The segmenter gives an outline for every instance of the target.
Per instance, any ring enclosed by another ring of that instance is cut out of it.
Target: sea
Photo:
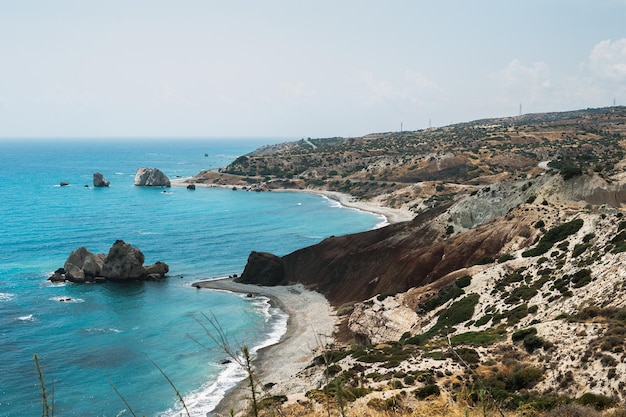
[[[245,375],[209,337],[207,317],[219,323],[231,346],[248,346],[253,352],[279,341],[286,329],[287,316],[264,298],[213,290],[198,290],[191,285],[196,281],[221,278],[243,272],[250,251],[267,251],[281,256],[329,237],[367,230],[383,225],[382,217],[346,207],[322,196],[295,192],[249,192],[227,188],[154,188],[133,186],[136,169],[143,167],[160,168],[170,179],[187,178],[203,170],[221,167],[260,146],[285,141],[266,138],[166,139],[92,139],[0,140],[0,416],[186,416],[182,401],[191,416],[206,416],[232,387]],[[147,264],[162,261],[169,265],[168,279],[162,282],[88,284],[52,283],[47,280],[51,273],[62,266],[71,252],[82,245],[94,253],[106,253],[118,238],[142,250]],[[93,188],[93,173],[100,172],[111,182],[109,188]]]

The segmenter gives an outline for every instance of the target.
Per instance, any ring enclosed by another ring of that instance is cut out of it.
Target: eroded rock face
[[[140,250],[121,240],[117,240],[110,249],[102,268],[102,275],[109,279],[115,280],[132,279],[140,279],[143,272],[144,255]]]
[[[235,282],[266,286],[285,285],[285,271],[282,259],[275,255],[265,252],[257,252],[253,251],[249,256],[245,269],[241,276],[235,279]]]
[[[402,335],[413,330],[415,325],[418,321],[418,316],[413,310],[409,308],[394,297],[390,297],[380,300],[375,297],[362,303],[357,303],[352,314],[350,315],[348,323],[349,328],[354,334],[356,338],[365,344],[374,344],[386,342],[392,340],[399,340]]]
[[[107,187],[110,185],[110,181],[107,180],[101,173],[97,172],[93,174],[93,183],[94,187]]]
[[[159,280],[163,278],[165,274],[169,273],[169,267],[166,263],[158,261],[154,264],[143,267],[143,271],[142,275],[144,280]]]
[[[93,254],[83,246],[72,252],[66,261],[63,268],[57,269],[48,279],[55,282],[64,281],[69,281],[77,283],[132,280],[162,280],[169,271],[169,266],[163,262],[157,262],[151,265],[143,266],[144,256],[140,250],[121,240],[117,240],[107,254]]]
[[[171,183],[169,179],[163,172],[156,168],[140,168],[137,169],[134,181],[135,186],[167,187],[171,187]]]
[[[101,271],[104,264],[105,254],[94,254],[92,253],[84,247],[80,247],[71,253],[65,263],[63,268],[67,279],[74,282],[80,282],[91,281],[96,277],[101,275]]]

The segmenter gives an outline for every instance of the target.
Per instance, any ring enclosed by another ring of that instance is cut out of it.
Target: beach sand
[[[338,202],[343,206],[360,210],[384,216],[387,220],[388,223],[395,223],[409,221],[415,217],[415,213],[408,210],[391,208],[379,205],[374,202],[368,201],[358,200],[354,197],[348,194],[333,191],[315,190],[304,190],[300,192],[308,192],[325,196]],[[295,191],[293,190],[284,190],[287,191]]]
[[[204,289],[224,290],[268,297],[276,306],[289,315],[286,332],[279,343],[260,350],[254,362],[259,380],[264,384],[274,384],[270,390],[273,395],[287,395],[290,401],[298,399],[308,390],[315,387],[317,382],[310,375],[306,377],[299,375],[322,350],[322,345],[332,342],[337,319],[332,308],[324,296],[316,292],[308,290],[300,284],[286,286],[266,287],[235,283],[231,278],[198,282],[194,286]],[[229,393],[213,412],[214,416],[229,415],[229,410],[241,411],[246,405],[250,393],[243,382]]]

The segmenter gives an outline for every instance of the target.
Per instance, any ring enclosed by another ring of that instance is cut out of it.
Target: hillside
[[[422,131],[370,135],[359,138],[309,139],[260,149],[233,162],[218,172],[203,172],[192,181],[226,185],[242,185],[256,189],[288,188],[337,190],[384,205],[413,210],[415,219],[364,233],[330,238],[282,257],[286,280],[303,283],[327,296],[344,321],[328,363],[313,364],[305,378],[333,367],[331,385],[358,404],[378,405],[383,410],[411,408],[415,400],[436,393],[456,401],[462,397],[474,405],[481,404],[493,411],[535,415],[573,401],[600,410],[626,401],[626,267],[626,222],[620,209],[626,201],[624,148],[626,137],[626,107],[609,108],[484,120]],[[321,392],[312,390],[308,398],[313,402]]]

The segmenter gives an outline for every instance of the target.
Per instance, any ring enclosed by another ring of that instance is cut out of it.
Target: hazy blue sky
[[[488,117],[518,115],[521,102],[523,113],[566,110],[626,104],[626,0],[429,0],[310,0],[97,0],[0,0],[0,137],[258,136],[299,137],[353,136],[401,129],[412,130]]]

